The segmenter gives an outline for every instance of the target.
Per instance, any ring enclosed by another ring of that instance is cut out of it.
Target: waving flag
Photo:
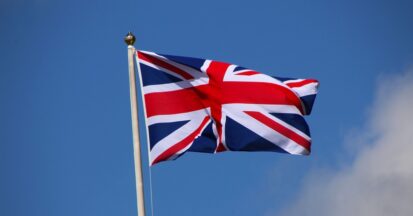
[[[311,141],[309,129],[302,115],[309,115],[317,92],[318,82],[312,79],[296,79],[272,77],[261,73],[232,64],[210,60],[157,54],[152,52],[137,51],[137,61],[140,68],[145,107],[147,128],[149,133],[150,159],[151,165],[162,161],[175,159],[188,151],[214,153],[225,151],[269,151],[303,155],[309,154]]]

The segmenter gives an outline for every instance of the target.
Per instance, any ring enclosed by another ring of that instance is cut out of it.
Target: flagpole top
[[[134,43],[136,39],[134,35],[130,32],[127,32],[129,33],[125,36],[124,40],[127,45],[132,46]]]

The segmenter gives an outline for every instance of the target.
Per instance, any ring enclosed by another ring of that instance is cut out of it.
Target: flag
[[[187,152],[197,152],[216,153],[226,151],[268,151],[302,155],[309,155],[311,142],[309,127],[302,116],[310,114],[317,93],[318,81],[313,79],[299,79],[272,77],[259,72],[232,64],[211,60],[158,54],[145,51],[137,51],[136,55],[140,73],[147,128],[149,135],[149,159],[151,165],[163,161],[175,159]]]

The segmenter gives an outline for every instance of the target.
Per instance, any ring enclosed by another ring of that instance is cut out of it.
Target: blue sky
[[[154,215],[202,216],[207,215],[275,215],[289,210],[299,199],[315,170],[339,170],[357,163],[360,151],[374,142],[352,142],[352,134],[361,130],[371,121],[379,83],[401,76],[413,62],[413,3],[409,1],[220,1],[216,0],[202,1],[179,0],[175,1],[100,1],[2,0],[0,6],[0,215],[32,216],[77,215],[136,215],[136,209],[127,63],[127,50],[122,38],[130,30],[137,36],[136,48],[162,53],[214,59],[234,63],[273,75],[289,77],[316,78],[322,85],[311,116],[307,118],[313,136],[313,151],[311,157],[304,157],[270,153],[226,153],[215,155],[191,153],[173,162],[162,163],[152,168]],[[144,178],[148,182],[148,169]],[[406,189],[413,188],[409,183]]]

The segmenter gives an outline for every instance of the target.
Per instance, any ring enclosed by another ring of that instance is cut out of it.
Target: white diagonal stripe
[[[317,94],[319,84],[315,82],[314,82],[298,87],[293,87],[292,89],[301,97],[309,95]]]
[[[142,59],[137,59],[138,63],[146,65],[153,68],[157,70],[159,70],[170,75],[180,79],[182,80],[185,79],[185,78],[181,76],[181,75],[167,69],[158,65],[156,65],[150,62],[146,61]]]
[[[177,62],[172,61],[166,58],[165,57],[152,52],[144,51],[140,51],[146,54],[161,60],[178,68],[186,72],[192,76],[192,77],[197,78],[203,75],[201,72],[201,71],[195,69],[179,63]]]
[[[207,115],[199,115],[194,118],[193,118],[187,123],[164,138],[155,144],[151,150],[150,154],[150,158],[151,164],[155,161],[154,160],[164,152],[181,141],[192,133],[199,127],[206,116]]]

